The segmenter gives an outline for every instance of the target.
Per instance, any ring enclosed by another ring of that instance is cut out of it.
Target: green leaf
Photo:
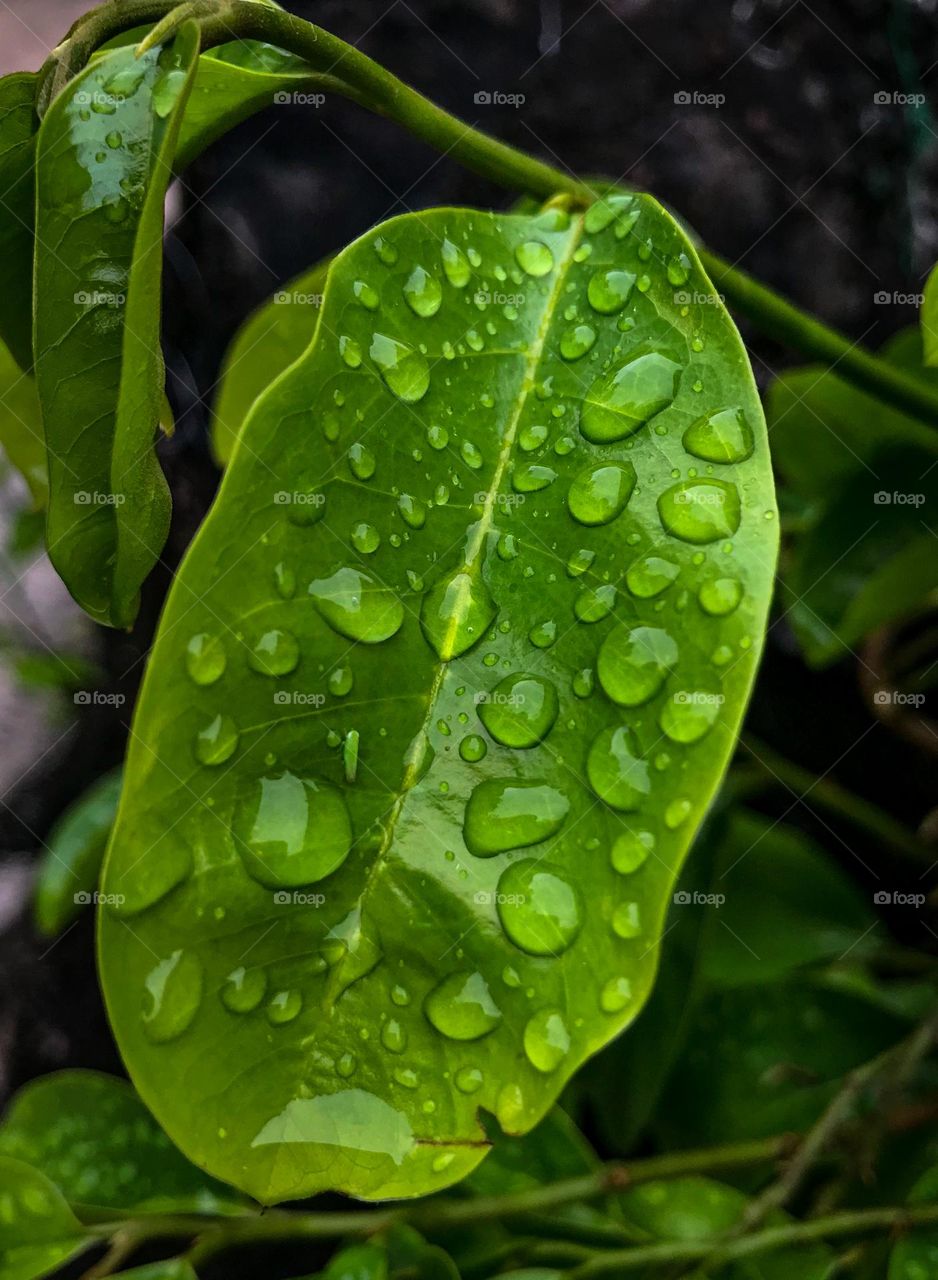
[[[93,1242],[71,1210],[58,1188],[41,1172],[20,1160],[0,1154],[0,1274],[4,1280],[28,1280],[48,1274]]]
[[[741,1191],[706,1177],[689,1176],[671,1180],[645,1183],[623,1193],[621,1203],[627,1221],[647,1232],[651,1239],[695,1242],[719,1239],[737,1225],[746,1207],[747,1197]],[[835,1257],[832,1250],[823,1243],[783,1248],[724,1267],[713,1273],[717,1280],[792,1280],[826,1280]],[[768,1216],[766,1226],[778,1226],[791,1221],[787,1214],[777,1211]]]
[[[736,811],[730,820],[723,860],[724,870],[716,889],[725,900],[718,905],[718,927],[710,932],[703,954],[703,974],[709,983],[719,986],[771,983],[799,968],[849,955],[856,962],[877,939],[877,920],[870,901],[830,858],[802,833],[755,814]]]
[[[225,355],[212,420],[212,448],[219,465],[227,465],[242,424],[255,402],[277,376],[297,360],[309,346],[315,332],[330,260],[325,260],[288,283],[248,317],[238,330]]]
[[[477,1112],[484,1107],[509,1134],[533,1128],[574,1070],[635,1018],[653,982],[659,934],[676,873],[722,775],[748,695],[764,631],[776,543],[769,464],[759,404],[741,342],[720,305],[675,302],[675,278],[709,299],[714,294],[684,236],[655,202],[645,197],[597,205],[584,218],[553,209],[533,218],[444,209],[393,220],[346,248],[329,270],[318,340],[262,399],[240,435],[219,496],[171,591],[137,710],[121,808],[104,870],[104,889],[126,899],[100,916],[102,978],[113,1026],[139,1092],[192,1159],[268,1202],[335,1188],[366,1198],[422,1194],[467,1175],[488,1149]],[[711,463],[684,450],[685,438],[703,455],[748,454],[737,463]]]
[[[31,376],[23,372],[4,343],[0,341],[0,445],[11,463],[20,471],[28,485],[35,507],[41,508],[46,505],[48,493],[46,459],[38,397],[34,380]]]
[[[590,1173],[598,1167],[599,1161],[591,1146],[567,1114],[560,1107],[554,1107],[535,1129],[521,1138],[495,1134],[491,1153],[463,1184],[463,1189],[476,1194],[488,1196],[514,1192]]]
[[[35,915],[38,929],[46,937],[56,937],[77,917],[83,906],[91,902],[95,895],[107,840],[116,812],[120,793],[122,770],[116,769],[97,780],[59,819],[46,840],[36,888]]]
[[[320,1280],[387,1280],[389,1274],[387,1252],[383,1247],[376,1244],[366,1243],[349,1246],[334,1257],[320,1274]]]
[[[170,514],[169,491],[152,447],[162,405],[163,365],[159,347],[161,252],[164,196],[172,173],[175,140],[198,53],[198,29],[190,23],[166,50],[153,49],[137,61],[131,49],[118,49],[96,60],[53,101],[40,128],[37,159],[37,241],[56,245],[55,255],[38,250],[35,263],[37,380],[49,460],[50,493],[46,535],[50,557],[74,597],[96,620],[127,627],[136,614],[139,588],[162,550]]]
[[[921,336],[923,352],[923,361],[926,366],[933,367],[938,365],[938,265],[930,273],[925,286],[924,295],[920,313]]]
[[[0,1125],[0,1153],[26,1161],[54,1182],[69,1202],[111,1209],[131,1209],[152,1212],[227,1212],[239,1197],[191,1165],[173,1146],[126,1081],[93,1071],[68,1070],[41,1077],[19,1090]]]
[[[21,72],[0,78],[0,339],[22,371],[32,367],[32,271],[35,185],[34,178],[35,144],[39,122],[34,108],[39,78],[33,73]],[[5,401],[7,388],[6,357],[4,352],[2,381],[0,385]],[[2,443],[8,447],[5,434]]]
[[[938,1258],[938,1226],[914,1228],[896,1244],[891,1253],[889,1263],[888,1280],[925,1280],[934,1274]],[[908,1198],[910,1204],[934,1203],[938,1198],[938,1165],[925,1173],[915,1184]]]
[[[148,1264],[119,1273],[123,1280],[196,1280],[196,1274],[189,1263],[181,1258],[174,1258]]]

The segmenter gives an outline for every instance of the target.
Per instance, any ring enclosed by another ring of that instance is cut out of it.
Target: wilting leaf
[[[46,459],[38,397],[34,379],[20,368],[6,345],[0,340],[0,445],[11,463],[20,471],[26,481],[36,507],[41,509],[46,504],[48,492]]]
[[[92,1071],[69,1070],[42,1077],[19,1090],[0,1125],[0,1154],[28,1162],[51,1180],[70,1203],[153,1212],[223,1212],[239,1197],[191,1165],[170,1142],[126,1081]]]
[[[57,936],[76,918],[84,905],[91,902],[95,891],[107,841],[117,808],[121,784],[121,770],[117,769],[97,780],[61,817],[46,840],[37,884],[35,907],[37,926],[46,937]]]
[[[94,1241],[84,1236],[84,1229],[55,1185],[40,1171],[19,1160],[0,1154],[0,1202],[4,1206],[0,1219],[0,1272],[5,1280],[30,1280],[47,1274]]]
[[[34,170],[36,134],[39,122],[34,108],[38,79],[34,73],[22,72],[0,78],[0,339],[22,371],[32,367],[32,270],[35,185]],[[7,446],[6,435],[1,443]],[[3,382],[8,381],[4,370]]]
[[[114,1028],[141,1095],[191,1158],[269,1202],[336,1187],[366,1198],[421,1194],[466,1175],[488,1148],[476,1114],[485,1107],[510,1134],[533,1128],[576,1067],[634,1019],[653,981],[658,939],[675,875],[724,770],[753,677],[771,588],[776,532],[764,428],[743,348],[719,304],[675,302],[675,280],[713,300],[690,244],[652,200],[623,198],[572,217],[554,208],[535,218],[441,210],[388,222],[345,250],[330,269],[317,341],[263,398],[246,424],[217,501],[180,572],[165,611],[137,713],[122,802],[105,869],[104,889],[124,900],[101,914],[102,976]]]
[[[311,342],[316,329],[329,262],[325,260],[287,284],[250,315],[239,329],[226,352],[212,423],[212,447],[217,461],[222,465],[227,464],[242,423],[255,402],[277,376],[301,356]]]
[[[162,403],[163,367],[159,346],[161,254],[164,195],[171,176],[176,134],[198,53],[198,29],[191,23],[166,50],[154,49],[137,61],[131,49],[118,49],[97,60],[53,101],[40,128],[37,161],[37,238],[55,244],[56,254],[36,253],[36,371],[49,463],[50,494],[46,536],[50,558],[75,598],[98,620],[125,627],[135,616],[140,585],[161,552],[171,509],[168,488],[152,448]]]
[[[766,404],[774,462],[784,480],[812,504],[807,530],[795,535],[791,558],[784,575],[787,613],[810,662],[820,666],[842,656],[874,628],[914,611],[938,582],[938,558],[931,528],[938,495],[938,434],[931,426],[890,407],[838,379],[833,373],[814,366],[788,373],[771,386]],[[938,373],[922,370],[920,335],[912,329],[897,336],[882,352],[886,359],[935,383]]]

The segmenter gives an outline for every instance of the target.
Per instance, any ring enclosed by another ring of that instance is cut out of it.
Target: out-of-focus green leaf
[[[777,535],[766,442],[745,352],[682,233],[652,199],[625,197],[580,214],[553,208],[533,217],[444,209],[392,220],[356,241],[331,264],[317,340],[260,401],[242,429],[218,499],[175,580],[148,669],[102,887],[126,901],[101,913],[101,969],[113,1027],[141,1094],[192,1158],[269,1202],[335,1187],[369,1199],[418,1194],[459,1181],[487,1152],[480,1107],[515,1134],[537,1125],[577,1067],[633,1020],[651,988],[661,924],[687,847],[717,788],[748,696],[764,631]],[[675,300],[675,276],[709,300],[693,307]]]
[[[34,208],[34,168],[36,136],[39,124],[35,109],[38,78],[34,73],[22,72],[0,78],[0,339],[22,371],[32,367],[32,275]],[[55,245],[45,245],[43,251],[54,255]],[[8,447],[5,433],[1,442]],[[0,382],[0,397],[5,390]],[[0,376],[6,382],[5,370]]]
[[[136,58],[132,49],[117,49],[96,60],[53,101],[40,128],[37,157],[37,241],[56,244],[56,256],[38,251],[35,264],[37,381],[49,464],[48,550],[51,560],[76,600],[97,620],[116,626],[129,626],[137,611],[140,586],[160,554],[171,517],[169,492],[153,447],[162,407],[164,370],[160,349],[160,293],[164,196],[171,177],[178,128],[198,57],[198,27],[189,22],[171,44]]]
[[[0,1276],[5,1280],[31,1280],[48,1274],[92,1243],[59,1190],[43,1173],[18,1159],[0,1154]]]
[[[888,1280],[932,1280],[933,1276],[938,1275],[938,1226],[914,1228],[896,1244],[892,1251],[889,1262]],[[938,1203],[938,1165],[928,1171],[917,1181],[908,1198],[910,1204]]]
[[[728,822],[721,874],[715,890],[725,899],[718,907],[717,926],[711,932],[703,952],[702,972],[707,982],[719,986],[774,982],[797,968],[824,961],[836,960],[848,953],[858,962],[868,947],[877,943],[876,916],[870,900],[819,847],[798,831],[754,814],[736,811]]]
[[[39,931],[47,937],[57,936],[77,917],[83,907],[94,900],[107,840],[116,813],[120,792],[122,770],[116,769],[96,781],[59,819],[46,840],[38,876],[35,903],[35,916]]]
[[[938,365],[938,265],[930,273],[925,285],[924,296],[920,312],[920,326],[924,365],[931,367]]]
[[[381,1245],[369,1243],[352,1245],[340,1251],[319,1274],[318,1280],[388,1280],[389,1274],[387,1250]]]
[[[196,1280],[196,1274],[189,1263],[183,1258],[174,1258],[148,1264],[126,1271],[120,1271],[121,1280]]]
[[[19,682],[25,688],[71,692],[97,687],[103,675],[98,667],[83,656],[66,653],[56,653],[33,649],[24,650],[11,643],[8,647],[9,659]]]
[[[0,340],[0,445],[11,463],[20,471],[26,481],[36,508],[45,508],[48,495],[48,481],[39,402],[34,379],[22,370],[6,345]],[[2,196],[0,196],[0,228],[2,228]]]
[[[487,1159],[461,1184],[463,1189],[486,1196],[510,1193],[588,1173],[598,1167],[599,1160],[589,1143],[566,1113],[555,1106],[534,1130],[520,1138],[500,1134],[494,1135],[492,1149]]]
[[[171,1143],[126,1081],[93,1071],[67,1070],[36,1079],[18,1092],[0,1124],[0,1153],[26,1161],[52,1180],[70,1203],[149,1212],[225,1212],[240,1203],[238,1195],[190,1164]]]
[[[212,448],[217,461],[223,466],[228,462],[240,427],[255,402],[277,376],[297,360],[311,343],[316,330],[330,259],[316,265],[287,284],[247,318],[237,332],[225,355],[212,422]]]

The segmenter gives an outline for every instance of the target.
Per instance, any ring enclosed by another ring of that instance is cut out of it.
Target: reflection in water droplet
[[[361,348],[359,343],[347,335],[342,335],[339,339],[339,352],[343,361],[348,367],[355,369],[361,366],[363,358]]]
[[[343,567],[327,578],[312,581],[308,590],[319,612],[331,627],[345,637],[367,643],[378,643],[391,637],[400,629],[404,615],[403,606],[394,594],[364,572],[350,567]]]
[[[754,445],[753,433],[742,410],[738,408],[728,408],[713,413],[697,421],[688,427],[683,437],[683,445],[688,452],[705,461],[721,464],[740,462],[749,457],[753,451]]]
[[[445,427],[438,425],[432,425],[428,427],[426,434],[427,440],[431,447],[438,451],[443,450],[447,445],[449,441],[449,434]]]
[[[360,443],[355,443],[350,448],[348,454],[349,467],[353,475],[359,480],[368,480],[375,474],[376,464],[374,455],[368,447]]]
[[[553,254],[547,245],[542,242],[531,240],[519,244],[515,250],[515,258],[519,266],[528,274],[536,278],[546,276],[554,266]]]
[[[623,1011],[630,1002],[632,997],[632,990],[630,981],[626,977],[620,976],[609,979],[604,985],[601,991],[599,1001],[601,1009],[605,1012],[611,1014]]]
[[[157,963],[146,976],[142,1016],[145,1035],[154,1043],[164,1043],[177,1038],[191,1025],[201,1003],[203,987],[203,971],[199,960],[190,953],[178,950]]]
[[[664,704],[659,719],[660,727],[672,741],[684,744],[696,742],[710,730],[717,720],[723,701],[722,694],[704,690],[683,690],[673,694]]]
[[[595,558],[595,551],[585,548],[580,548],[571,554],[567,562],[567,572],[570,577],[579,577],[589,569]]]
[[[623,939],[631,939],[641,935],[640,909],[636,902],[625,902],[620,904],[615,908],[612,919],[612,927],[617,936]]]
[[[478,1091],[483,1083],[483,1074],[478,1068],[466,1066],[459,1069],[455,1076],[455,1083],[458,1090],[463,1094],[470,1095]]]
[[[471,763],[476,763],[482,760],[487,753],[487,746],[485,741],[480,735],[472,734],[462,738],[459,749],[461,758],[465,761]]]
[[[351,691],[354,684],[354,675],[351,666],[337,666],[330,672],[327,683],[330,693],[338,697],[346,697]]]
[[[556,478],[557,474],[555,470],[543,464],[533,463],[520,463],[512,473],[512,488],[518,493],[531,493],[538,492],[548,487]]]
[[[361,554],[373,554],[380,545],[380,535],[376,527],[366,522],[358,522],[351,528],[350,539],[352,546]]]
[[[559,955],[571,945],[579,933],[583,918],[582,904],[577,890],[558,869],[538,859],[526,858],[510,864],[502,874],[498,883],[497,911],[506,935],[523,951],[537,956]]]
[[[533,1066],[540,1072],[549,1073],[555,1070],[569,1051],[570,1045],[569,1033],[560,1010],[545,1008],[536,1013],[526,1024],[523,1035],[523,1042],[526,1055]]]
[[[531,452],[541,446],[548,437],[548,427],[537,422],[523,427],[518,438],[519,446],[523,452]]]
[[[365,281],[360,279],[353,282],[352,288],[353,296],[366,310],[374,312],[380,307],[380,297],[375,289]]]
[[[616,591],[614,584],[605,584],[594,588],[590,587],[583,589],[576,598],[574,605],[574,614],[579,621],[585,623],[595,623],[604,619],[611,613],[615,605]]]
[[[374,333],[370,349],[370,356],[377,366],[388,389],[401,400],[407,403],[417,402],[425,395],[429,387],[430,375],[428,362],[421,352],[385,334]]]
[[[186,668],[191,679],[197,684],[207,686],[218,680],[224,672],[226,665],[226,654],[222,642],[215,636],[203,632],[195,635],[189,640],[186,650]]]
[[[502,1015],[492,997],[487,984],[480,973],[458,972],[449,975],[429,993],[424,1003],[424,1012],[433,1027],[448,1039],[463,1041],[477,1040],[488,1034],[498,1025]]]
[[[734,535],[739,526],[741,516],[739,495],[735,485],[724,480],[684,480],[662,493],[657,502],[660,519],[665,530],[681,540],[698,545],[705,544]]]
[[[556,720],[559,708],[557,693],[554,685],[542,677],[520,673],[503,679],[490,694],[482,695],[478,708],[480,718],[491,736],[503,745],[515,748],[528,748],[536,745],[548,734]]]
[[[488,779],[478,784],[471,793],[464,815],[464,836],[467,847],[475,856],[486,857],[509,850],[525,847],[545,841],[560,830],[569,812],[571,802],[562,791],[547,783],[528,780]]]
[[[596,340],[596,330],[588,324],[581,323],[568,329],[561,335],[559,347],[562,358],[571,362],[580,358],[591,350]]]
[[[635,283],[635,275],[629,272],[617,269],[604,269],[594,273],[589,282],[587,294],[590,305],[600,314],[609,315],[618,313],[626,305]]]
[[[628,569],[626,575],[626,582],[629,590],[635,598],[644,599],[653,598],[662,593],[676,578],[680,571],[679,566],[671,561],[655,555],[649,555],[634,562]]]
[[[624,811],[634,811],[651,789],[647,764],[634,754],[631,730],[624,726],[606,728],[597,735],[590,748],[587,761],[587,771],[590,783],[597,795],[613,808]]]
[[[572,682],[573,693],[579,698],[584,699],[592,695],[594,684],[594,675],[591,668],[583,668],[575,673]]]
[[[285,773],[257,779],[241,791],[232,822],[232,836],[246,871],[257,882],[271,888],[298,887],[314,883],[332,873],[347,858],[352,842],[351,822],[345,802],[338,791],[324,782]]]
[[[496,605],[488,589],[477,573],[462,569],[435,583],[424,597],[421,608],[420,621],[424,636],[442,661],[448,661],[468,651],[481,639],[496,616]]]
[[[442,290],[439,280],[419,265],[414,268],[403,287],[403,293],[408,304],[415,314],[425,318],[433,316],[439,310],[442,299]]]
[[[670,404],[676,396],[682,367],[658,351],[637,352],[616,373],[603,375],[591,386],[584,399],[581,412],[580,429],[585,438],[594,443],[610,443],[629,437]]]
[[[631,463],[603,463],[583,469],[573,480],[568,495],[569,511],[577,521],[586,526],[594,526],[608,524],[621,513],[629,501],[636,482],[636,473]]]
[[[258,968],[251,969],[241,966],[232,971],[228,976],[221,990],[221,999],[224,1006],[232,1012],[241,1014],[249,1012],[257,1008],[264,996],[267,988],[267,979],[263,970]]]
[[[646,627],[631,628],[619,623],[606,637],[600,650],[597,662],[598,675],[603,689],[612,700],[622,706],[635,707],[649,700],[660,690],[669,671],[678,661],[678,648],[672,637],[662,629]]]
[[[268,1022],[272,1025],[284,1025],[293,1021],[301,1012],[303,1001],[301,993],[295,990],[281,990],[272,996],[266,1007],[266,1015]]]
[[[555,643],[557,636],[557,628],[555,620],[545,620],[534,625],[528,633],[528,639],[536,648],[547,649]]]
[[[407,1035],[400,1023],[395,1019],[389,1019],[383,1026],[381,1032],[381,1042],[385,1049],[396,1054],[401,1053],[406,1049],[408,1041]]]
[[[403,520],[410,528],[417,529],[423,528],[426,521],[427,511],[425,504],[409,494],[405,493],[398,498],[398,510]]]
[[[441,252],[442,261],[444,272],[450,284],[457,288],[463,288],[469,281],[471,274],[471,268],[467,258],[460,248],[447,239],[444,239]]]
[[[741,582],[734,578],[725,577],[705,581],[700,588],[698,597],[700,605],[706,613],[712,616],[725,616],[734,612],[741,602],[743,591]]]
[[[483,464],[483,456],[475,444],[469,440],[464,440],[460,447],[460,452],[464,462],[474,470],[480,469]]]
[[[629,876],[642,866],[655,848],[655,838],[652,832],[643,830],[624,830],[617,837],[613,844],[610,855],[612,866],[620,874]]]
[[[199,762],[210,767],[222,764],[232,756],[239,743],[240,737],[238,729],[230,717],[219,714],[198,732],[195,739],[194,752]]]
[[[398,260],[398,252],[396,246],[384,236],[377,236],[373,243],[374,250],[381,261],[388,266],[394,266]]]
[[[671,830],[675,830],[681,826],[690,815],[692,807],[691,802],[683,797],[670,802],[665,811],[665,824]]]
[[[251,647],[248,653],[248,664],[252,669],[261,674],[271,676],[283,675],[292,672],[298,664],[300,653],[298,642],[292,634],[283,630],[271,629],[260,636]]]

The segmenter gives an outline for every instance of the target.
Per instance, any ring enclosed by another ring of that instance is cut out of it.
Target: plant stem
[[[936,853],[887,813],[828,778],[819,778],[808,770],[790,761],[749,733],[742,737],[741,742],[763,774],[766,782],[780,784],[792,792],[800,802],[809,795],[819,806],[846,819],[852,824],[866,830],[887,846],[905,854],[915,861],[933,866]]]
[[[766,1229],[731,1242],[720,1256],[728,1262],[791,1246],[938,1223],[938,1203],[902,1207],[894,1206],[843,1212],[825,1217]],[[713,1241],[670,1241],[607,1252],[585,1262],[569,1273],[568,1280],[591,1280],[595,1277],[620,1274],[658,1265],[703,1260],[713,1252]]]

